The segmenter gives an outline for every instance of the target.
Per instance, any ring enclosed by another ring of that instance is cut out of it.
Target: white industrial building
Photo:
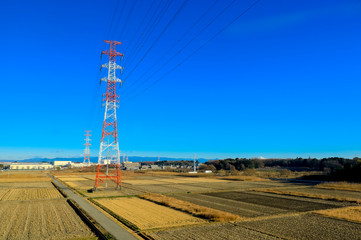
[[[11,163],[10,165],[10,169],[13,170],[45,170],[52,169],[55,167],[51,164],[47,163]]]
[[[54,166],[55,167],[64,167],[68,165],[71,165],[72,163],[72,161],[55,161],[53,162]]]

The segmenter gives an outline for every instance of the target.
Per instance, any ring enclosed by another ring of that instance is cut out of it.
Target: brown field
[[[228,176],[226,177],[225,177],[220,178],[224,180],[241,181],[272,181],[269,179],[262,178],[255,176]]]
[[[260,193],[250,192],[244,192],[246,191],[238,192],[234,191],[232,192],[224,192],[208,193],[204,193],[204,195],[233,200],[236,201],[248,203],[255,204],[268,207],[277,208],[294,212],[299,212],[315,210],[327,209],[331,208],[340,207],[339,205],[334,204],[331,202],[325,202],[307,201],[307,199],[295,198],[285,196],[269,195]]]
[[[61,198],[63,197],[56,188],[18,188],[16,189],[10,189],[3,195],[1,199],[2,201],[19,200],[28,200],[47,199],[54,199]]]
[[[230,213],[198,205],[185,201],[170,197],[159,194],[148,194],[140,195],[140,197],[160,204],[173,208],[189,213],[195,216],[207,219],[218,222],[233,221],[241,220],[241,217]]]
[[[329,182],[327,183],[322,183],[317,185],[316,187],[319,188],[330,189],[341,190],[345,190],[361,192],[361,185],[360,183],[356,183],[338,182]]]
[[[51,179],[47,176],[47,172],[39,171],[25,171],[27,172],[21,171],[8,171],[6,172],[0,172],[0,183],[7,183],[26,182],[34,182],[47,181],[51,181]]]
[[[12,177],[14,178],[0,178],[0,183],[9,183],[24,182],[24,183],[37,181],[41,182],[39,181],[51,181],[51,179],[49,178],[43,177],[35,178],[37,179],[30,177],[32,178],[16,178]]]
[[[129,221],[141,229],[146,230],[144,229],[162,228],[188,225],[204,223],[205,221],[201,219],[197,218],[185,213],[163,206],[153,203],[149,201],[133,197],[126,197],[122,198],[102,199],[95,200],[99,203],[109,209],[116,214],[121,217]]]
[[[10,189],[0,189],[0,201],[4,196],[9,190]]]
[[[320,215],[310,213],[282,217],[243,222],[235,225],[241,226],[260,232],[284,239],[324,239],[343,240],[360,239],[361,233],[361,228],[359,223],[350,222],[329,218],[323,217]]]
[[[157,181],[157,179],[153,180],[125,180],[122,182],[128,184],[133,185],[150,185],[165,184],[164,182]]]
[[[344,219],[349,221],[353,221],[361,223],[361,206],[355,206],[353,207],[347,207],[343,208],[331,209],[315,211],[315,213],[317,213],[325,216],[330,217],[341,219]]]
[[[285,209],[276,208],[268,206],[260,205],[256,203],[249,203],[227,199],[211,196],[203,194],[177,194],[172,196],[181,200],[190,202],[199,205],[215,209],[222,211],[231,213],[236,214],[243,218],[250,218],[280,214],[284,214],[289,212],[291,212]]]
[[[361,200],[361,195],[356,185],[343,184],[329,186],[322,184],[317,186],[313,186],[301,183],[293,183],[282,181],[264,181],[261,175],[248,176],[244,175],[219,177],[214,175],[191,176],[187,174],[160,172],[134,172],[122,171],[123,187],[121,191],[111,190],[114,186],[110,182],[106,191],[103,184],[99,191],[89,193],[85,190],[93,187],[95,173],[63,173],[58,177],[88,197],[103,197],[94,200],[125,220],[138,227],[140,232],[144,232],[155,239],[274,239],[278,238],[289,239],[358,239],[361,234],[359,216],[360,207],[355,206],[354,202],[342,202],[338,200],[339,197],[356,199]],[[191,211],[183,208],[185,206],[195,206],[200,209],[204,208],[211,212],[222,211],[221,217],[227,214],[238,215],[239,221],[217,223],[200,218],[208,218],[197,214],[195,208]],[[152,194],[147,200],[128,196],[139,195],[146,197],[145,193],[162,193],[167,195],[166,197]],[[118,198],[103,198],[109,196],[115,196]],[[276,174],[284,174],[282,171]],[[292,172],[287,174],[297,174]],[[258,191],[250,191],[254,189]]]
[[[60,179],[62,181],[85,181],[90,180],[84,177],[58,177],[58,179]]]
[[[253,191],[260,192],[271,193],[283,195],[298,196],[302,197],[315,198],[327,200],[331,200],[338,201],[356,203],[361,203],[361,199],[347,197],[341,196],[335,196],[323,194],[313,193],[301,191],[305,189],[299,189],[298,191],[294,191],[278,189],[252,189]]]
[[[2,202],[0,205],[0,239],[32,239],[36,240],[41,239],[87,239],[94,238],[94,235],[68,204],[65,200],[61,200],[34,201]]]
[[[54,187],[51,182],[47,181],[43,181],[43,182],[6,182],[0,183],[0,189],[3,188],[52,188]]]
[[[177,240],[192,239],[203,240],[207,240],[211,239],[213,240],[217,239],[221,240],[225,239],[232,240],[237,240],[241,239],[248,240],[255,240],[253,239],[262,240],[267,240],[280,239],[275,237],[262,233],[258,231],[251,230],[235,224],[222,223],[220,224],[212,224],[204,226],[193,226],[189,227],[180,229],[175,229],[160,231],[151,232],[147,233],[147,234],[156,239],[165,240],[172,239]]]

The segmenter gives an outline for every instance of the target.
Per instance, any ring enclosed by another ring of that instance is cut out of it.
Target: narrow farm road
[[[82,197],[77,195],[64,185],[55,179],[50,175],[49,175],[53,180],[55,184],[65,192],[69,197],[69,198],[73,200],[96,221],[107,231],[117,239],[126,240],[131,240],[138,239],[130,233],[125,229],[120,226],[115,222],[109,218],[88,202]]]

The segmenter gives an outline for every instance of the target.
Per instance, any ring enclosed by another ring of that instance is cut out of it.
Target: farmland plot
[[[217,197],[225,199],[229,199],[237,201],[259,205],[269,207],[282,209],[290,211],[298,212],[334,208],[341,205],[336,203],[321,201],[313,201],[308,199],[291,197],[265,194],[261,193],[243,192],[224,192],[220,193],[205,193],[204,195]]]
[[[42,182],[16,182],[14,183],[10,182],[6,182],[0,183],[0,189],[9,188],[52,188],[54,187],[52,183],[49,181],[46,181]]]
[[[224,223],[226,224],[212,224],[204,226],[196,226],[179,229],[152,232],[146,233],[156,239],[165,240],[171,239],[178,240],[190,239],[205,240],[210,240],[208,239],[217,240],[221,240],[225,239],[232,240],[240,240],[238,239],[252,240],[256,239],[263,240],[267,240],[278,239],[278,238],[256,231],[245,228],[232,224]]]
[[[125,180],[122,182],[132,185],[153,185],[162,184],[166,184],[166,183],[158,181],[156,180],[158,179],[150,180],[141,180],[135,179],[137,180]]]
[[[146,230],[144,229],[160,228],[180,226],[204,223],[205,221],[182,212],[144,200],[137,198],[131,198],[125,198],[101,199],[95,200],[112,211],[119,216],[129,221],[141,229]]]
[[[27,200],[46,199],[51,199],[62,198],[62,196],[58,191],[57,189],[53,188],[19,188],[17,189],[9,189],[9,191],[4,194],[1,199],[2,201],[17,200]]]
[[[17,240],[28,239],[32,239],[36,240],[41,239],[63,239],[86,238],[95,237],[95,236],[68,204],[65,200],[59,200],[14,202],[2,202],[0,205],[0,239],[12,239]]]
[[[316,188],[310,187],[305,188],[295,189],[294,191],[302,192],[307,193],[316,194],[320,194],[335,197],[339,197],[352,198],[361,200],[361,192],[351,191],[343,190],[325,189]]]
[[[301,214],[294,216],[290,216],[270,219],[253,221],[246,222],[242,222],[242,225],[248,228],[257,230],[265,233],[283,238],[290,239],[334,239],[332,240],[360,239],[361,233],[361,228],[359,223],[355,223],[324,217],[314,214],[306,213],[308,214]]]
[[[5,194],[10,190],[8,189],[0,189],[0,200],[5,196],[3,195],[7,195]]]
[[[249,218],[255,217],[266,216],[277,214],[283,214],[289,212],[288,210],[266,206],[261,206],[256,204],[243,202],[211,196],[206,195],[202,194],[177,194],[172,196],[181,200],[190,202],[199,205],[231,213],[236,214],[242,217]]]
[[[58,179],[60,179],[62,181],[87,181],[88,179],[84,177],[58,177]]]
[[[12,178],[0,178],[0,183],[13,183],[20,182],[24,183],[38,181],[51,181],[51,179],[47,177],[41,177],[35,178],[31,177],[27,178],[23,177],[19,178],[15,178],[11,177]]]

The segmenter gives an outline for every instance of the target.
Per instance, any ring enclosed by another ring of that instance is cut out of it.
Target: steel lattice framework
[[[121,44],[121,42],[110,40],[104,40],[109,46],[109,50],[102,51],[102,54],[109,56],[109,63],[102,64],[101,68],[108,68],[108,76],[101,79],[103,81],[107,83],[107,91],[103,95],[103,108],[105,105],[105,111],[101,141],[96,175],[95,184],[95,188],[98,188],[100,184],[108,180],[111,180],[116,183],[117,188],[121,188],[120,150],[119,149],[117,125],[117,119],[116,112],[119,95],[116,94],[116,86],[122,83],[120,79],[116,77],[116,70],[122,70],[122,67],[116,64],[116,56],[123,56],[123,54],[116,51],[116,46]],[[102,167],[106,167],[105,172]]]
[[[86,132],[85,137],[85,143],[84,158],[83,165],[86,166],[90,166],[90,151],[89,146],[91,145],[90,142],[91,141],[90,136],[91,136],[90,133],[91,131],[89,130],[84,131]]]

